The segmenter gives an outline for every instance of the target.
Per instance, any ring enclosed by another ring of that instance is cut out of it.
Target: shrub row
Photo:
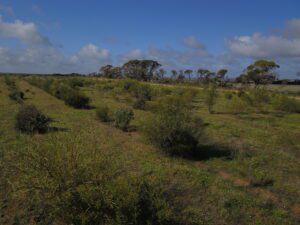
[[[48,78],[45,79],[41,78],[33,78],[28,81],[32,84],[40,88],[59,99],[63,100],[66,104],[71,106],[77,109],[85,109],[90,108],[90,99],[82,93],[80,91],[78,88],[84,86],[84,84],[82,80],[76,79],[75,78],[70,80],[71,81],[66,81],[56,80]]]
[[[25,96],[23,92],[19,90],[14,80],[10,78],[7,75],[5,78],[5,82],[8,87],[9,91],[9,98],[19,103],[23,103],[24,99]]]
[[[98,119],[103,122],[113,122],[115,127],[120,129],[124,131],[128,131],[130,127],[130,123],[134,117],[134,112],[130,109],[126,108],[120,109],[114,112],[113,116],[109,116],[110,112],[109,108],[105,105],[101,106],[96,109],[96,114]]]

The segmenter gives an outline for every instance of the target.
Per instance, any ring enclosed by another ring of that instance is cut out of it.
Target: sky
[[[259,59],[273,60],[280,65],[278,73],[281,78],[295,79],[300,72],[300,0],[294,0],[122,0],[79,0],[75,1],[67,0],[34,0],[0,0],[0,72],[42,73],[86,73],[97,72],[101,66],[108,64],[118,66],[131,59],[150,59],[157,60],[166,70],[177,69],[208,69],[214,71],[224,68],[229,69],[229,77],[235,77],[241,74],[246,66]]]

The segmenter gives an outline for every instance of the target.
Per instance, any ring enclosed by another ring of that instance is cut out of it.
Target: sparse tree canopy
[[[176,78],[178,74],[177,70],[171,70],[172,76],[174,78]]]
[[[250,65],[246,68],[245,73],[243,74],[239,77],[237,79],[238,82],[245,82],[249,83],[252,82],[256,85],[261,84],[271,83],[272,81],[276,80],[277,76],[274,72],[274,70],[280,67],[280,66],[273,61],[263,60],[259,60],[254,63]]]
[[[193,70],[188,69],[184,71],[184,75],[185,73],[188,77],[190,81],[191,78],[191,74],[193,73]]]
[[[157,61],[151,60],[130,60],[130,61],[124,64],[122,68],[125,77],[131,78],[139,80],[150,80],[153,78],[153,74],[155,70],[159,68],[161,66]]]

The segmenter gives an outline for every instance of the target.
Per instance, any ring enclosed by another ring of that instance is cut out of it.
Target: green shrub
[[[84,95],[82,94],[78,91],[74,90],[70,90],[67,94],[63,99],[67,105],[69,105],[77,109],[88,109],[90,107],[89,102],[90,104],[90,99]]]
[[[278,110],[286,112],[295,113],[299,113],[300,111],[300,103],[297,99],[289,97],[288,96],[284,94],[279,94],[281,95],[275,95],[275,96],[272,103],[275,110]]]
[[[133,108],[136,109],[144,110],[145,108],[145,106],[146,102],[144,98],[138,98],[138,100],[137,98],[133,104]]]
[[[177,97],[168,97],[160,101],[159,107],[156,108],[155,116],[150,117],[150,119],[146,120],[144,126],[144,132],[150,141],[166,152],[175,155],[189,156],[194,154],[198,152],[196,152],[199,141],[199,139],[203,132],[202,127],[202,120],[196,119],[191,116],[187,106],[183,98]]]
[[[129,127],[131,121],[134,117],[134,114],[132,110],[130,109],[119,109],[119,110],[115,112],[114,119],[114,123],[115,127],[116,127],[124,131],[127,131]]]
[[[85,84],[83,80],[77,78],[73,78],[69,80],[69,86],[72,88],[84,87]]]
[[[217,93],[217,85],[215,83],[211,83],[205,88],[204,92],[205,90],[205,102],[208,108],[209,113],[213,113],[214,112],[213,108],[216,103]]]
[[[153,96],[153,92],[150,86],[151,85],[145,84],[139,84],[135,90],[134,91],[134,95],[136,98],[140,98],[143,99],[147,101],[151,101]]]
[[[105,122],[109,122],[110,120],[109,114],[109,110],[108,106],[104,105],[99,107],[96,110],[96,114],[98,118],[99,119],[101,120],[99,121]]]
[[[43,133],[47,131],[48,130],[48,126],[51,121],[51,119],[39,111],[35,106],[31,105],[26,105],[28,106],[22,106],[17,115],[16,128],[22,132],[27,133],[33,134],[34,133]]]
[[[248,111],[249,109],[249,105],[242,99],[236,96],[233,96],[232,100],[229,102],[228,107],[231,113],[236,114],[240,113],[244,113]]]
[[[24,99],[24,93],[21,91],[19,91],[15,89],[14,90],[13,89],[9,95],[10,99],[11,99],[18,102],[18,103],[22,103]]]
[[[224,96],[225,96],[226,99],[231,100],[233,98],[233,94],[230,92],[225,92]]]

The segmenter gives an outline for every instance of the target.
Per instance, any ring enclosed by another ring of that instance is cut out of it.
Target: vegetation
[[[126,109],[120,109],[115,112],[114,119],[114,126],[124,131],[128,131],[131,120],[134,118],[134,112],[130,109],[124,108]]]
[[[16,118],[16,128],[22,132],[31,134],[38,133],[44,133],[48,130],[48,126],[51,121],[51,119],[39,111],[35,106],[31,105],[25,105],[27,106],[22,106],[19,111]]]
[[[176,78],[161,77],[158,70],[153,71],[153,80],[147,77],[147,82],[125,79],[120,69],[119,79],[103,79],[99,77],[59,76],[42,76],[10,77],[19,91],[27,94],[23,105],[15,104],[9,98],[10,90],[4,77],[0,77],[0,190],[0,224],[76,224],[80,225],[87,224],[168,224],[182,225],[205,224],[264,224],[268,225],[299,224],[299,188],[300,183],[299,150],[299,109],[298,86],[285,86],[284,91],[293,91],[293,95],[269,85],[254,85],[230,86],[224,74],[224,86],[218,77],[226,71],[209,72],[199,79],[192,74],[190,81],[184,71],[175,73]],[[79,93],[88,98],[95,107],[88,110],[77,110],[64,103],[70,93]],[[29,130],[25,134],[43,133],[43,135],[25,135],[16,130],[19,113],[25,107],[32,108],[22,115],[22,121]],[[214,83],[212,114],[208,112],[207,99],[209,95],[210,83]],[[118,128],[128,132],[122,132],[99,121],[110,122]],[[43,124],[45,128],[37,129],[29,121],[38,121],[38,125]],[[144,103],[132,108],[138,100]],[[49,129],[49,117],[54,118]],[[166,83],[169,78],[173,85]],[[40,112],[47,112],[48,117]],[[163,86],[156,82],[164,82]]]

